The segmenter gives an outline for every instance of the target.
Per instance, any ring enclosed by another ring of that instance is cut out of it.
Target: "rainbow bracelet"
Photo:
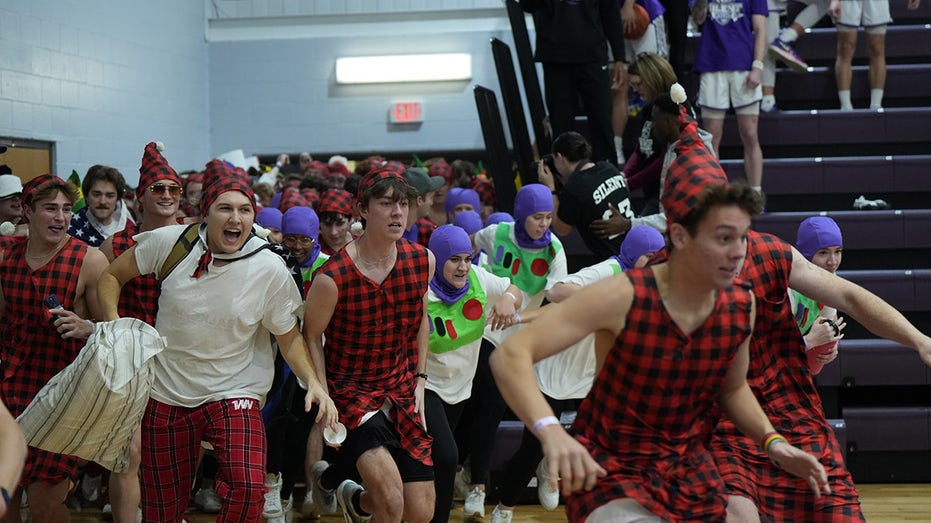
[[[761,441],[761,447],[767,455],[770,453],[771,446],[775,443],[779,441],[786,443],[788,443],[787,439],[779,433],[775,432],[771,432],[764,435]]]

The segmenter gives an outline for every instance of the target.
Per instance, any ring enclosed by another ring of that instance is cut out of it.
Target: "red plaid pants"
[[[143,520],[149,522],[180,523],[188,505],[190,492],[194,481],[201,441],[207,441],[212,445],[220,465],[215,489],[224,502],[217,521],[232,522],[261,522],[264,503],[266,444],[264,427],[258,400],[251,399],[230,399],[207,403],[195,408],[172,406],[150,399],[142,423],[142,450],[141,479]]]

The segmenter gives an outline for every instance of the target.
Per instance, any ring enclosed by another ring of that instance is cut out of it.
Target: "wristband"
[[[415,373],[414,376],[415,379],[419,378],[423,378],[426,381],[428,379],[428,375],[426,373],[420,372],[419,373]]]
[[[779,441],[786,443],[788,443],[786,438],[780,434],[776,432],[772,432],[765,434],[761,441],[761,447],[767,455],[770,453],[770,449],[773,444]]]
[[[535,421],[532,429],[534,434],[539,435],[539,432],[544,428],[551,425],[557,425],[560,423],[558,418],[554,416],[546,416]]]
[[[764,65],[762,61],[760,60],[753,60],[751,67],[751,69],[758,69],[762,71],[764,69]]]
[[[504,296],[508,296],[512,298],[513,302],[516,304],[517,302],[517,298],[514,294],[509,291],[505,291],[503,294]]]

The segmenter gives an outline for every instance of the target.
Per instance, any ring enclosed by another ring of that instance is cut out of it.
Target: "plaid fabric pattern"
[[[307,201],[298,188],[288,187],[283,190],[278,209],[283,213],[292,207],[307,206]]]
[[[320,172],[325,178],[330,172],[330,167],[324,162],[317,160],[313,160],[315,161],[310,162],[305,170],[305,171],[309,171],[314,170]]]
[[[439,176],[443,178],[448,185],[454,185],[455,182],[453,170],[450,164],[444,160],[440,159],[432,164],[429,168],[428,174],[431,176]]]
[[[0,326],[0,360],[2,364],[2,379],[0,383],[1,397],[15,418],[22,412],[48,380],[73,361],[83,345],[83,340],[62,339],[51,324],[52,318],[43,302],[51,294],[57,294],[65,309],[73,310],[79,274],[88,246],[71,237],[55,258],[45,265],[34,271],[27,264],[25,252],[28,242],[24,237],[6,249],[0,267],[0,283],[6,303],[6,313]],[[30,447],[21,485],[42,481],[55,483],[74,476],[78,461],[72,456],[51,453]]]
[[[133,278],[124,285],[121,291],[118,311],[121,317],[128,317],[140,319],[150,325],[154,326],[158,308],[158,302],[160,294],[160,283],[153,273]],[[112,238],[113,254],[118,256],[137,243],[132,237],[138,233],[138,226],[128,223],[125,229],[114,234]]]
[[[157,146],[156,142],[150,142],[145,147],[141,165],[139,170],[140,174],[139,181],[136,191],[137,197],[141,197],[142,193],[152,184],[160,180],[170,180],[182,186],[182,181],[174,169],[168,163],[159,150]]]
[[[265,433],[258,401],[251,399],[233,399],[207,403],[195,408],[176,407],[150,399],[142,423],[142,461],[141,468],[142,508],[144,521],[180,522],[188,505],[191,486],[194,482],[201,440],[211,443],[220,464],[217,476],[217,492],[224,501],[217,521],[236,521],[247,522],[260,521],[264,504],[265,457],[266,453]]]
[[[201,202],[201,212],[204,213],[220,194],[230,191],[239,191],[244,193],[254,205],[255,199],[249,176],[240,168],[235,168],[223,160],[214,159],[207,164],[204,179],[203,196]]]
[[[496,206],[496,195],[494,185],[490,179],[483,177],[477,177],[470,183],[470,188],[476,191],[479,195],[481,202],[485,205],[495,208]]]
[[[361,179],[358,188],[358,197],[361,202],[364,193],[372,188],[379,181],[387,179],[398,179],[407,184],[406,179],[401,175],[404,171],[403,164],[398,164],[401,165],[400,169],[389,161],[385,166],[379,167],[372,170]],[[396,164],[399,162],[393,162]]]
[[[349,216],[352,216],[353,195],[348,191],[334,188],[324,192],[316,208],[318,214],[325,212],[333,212]]]
[[[802,338],[790,308],[787,292],[792,260],[791,246],[775,236],[750,231],[748,248],[748,259],[739,277],[751,285],[757,300],[756,326],[750,349],[750,363],[747,380],[775,428],[792,444],[818,457],[827,470],[832,492],[816,500],[805,482],[775,467],[755,442],[741,434],[729,420],[721,419],[711,444],[729,492],[755,500],[763,521],[782,522],[813,521],[863,521],[857,491],[843,461],[842,449],[824,415],[821,401],[809,372]]]
[[[692,210],[696,205],[699,197],[706,186],[713,184],[726,184],[729,180],[712,152],[708,150],[698,134],[698,125],[692,121],[687,123],[675,147],[677,156],[668,169],[663,190],[661,201],[667,217],[667,224],[681,222]]]
[[[325,331],[325,348],[327,381],[331,396],[348,428],[357,428],[364,414],[378,410],[388,398],[396,408],[392,414],[404,450],[414,459],[426,465],[433,465],[430,453],[432,440],[426,433],[414,408],[415,371],[418,361],[417,335],[423,318],[423,297],[428,287],[428,255],[425,247],[400,239],[397,244],[397,260],[391,274],[380,284],[374,283],[359,272],[345,249],[333,256],[320,268],[321,272],[333,278],[340,292],[334,313]]]
[[[720,413],[714,402],[739,345],[750,333],[751,293],[741,287],[733,286],[721,291],[714,310],[704,324],[686,337],[665,311],[651,269],[635,269],[626,273],[634,286],[635,293],[626,326],[609,352],[588,396],[581,404],[571,430],[609,475],[599,480],[592,491],[576,493],[566,501],[570,521],[584,521],[595,508],[616,498],[631,497],[653,513],[667,521],[724,521],[726,511],[724,486],[707,443]]]
[[[23,205],[28,205],[31,201],[33,194],[41,187],[48,185],[57,185],[64,186],[67,182],[60,178],[52,174],[44,174],[34,178],[25,184],[24,183],[21,199]]]
[[[420,245],[427,246],[434,230],[436,229],[436,224],[427,217],[423,217],[414,222],[418,228],[418,234],[417,241]]]

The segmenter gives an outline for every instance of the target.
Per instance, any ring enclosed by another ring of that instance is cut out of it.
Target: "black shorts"
[[[389,420],[383,411],[379,411],[358,428],[348,431],[347,437],[337,452],[337,464],[344,478],[361,482],[361,477],[356,466],[357,459],[367,451],[379,447],[384,447],[388,450],[397,466],[403,482],[434,481],[433,467],[425,465],[414,459],[401,447],[398,435],[393,422]]]

